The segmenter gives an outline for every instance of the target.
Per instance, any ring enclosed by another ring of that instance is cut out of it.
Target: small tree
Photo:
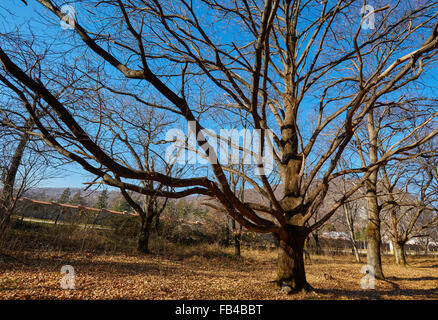
[[[438,140],[434,139],[419,147],[417,151],[419,156],[407,162],[397,162],[388,164],[382,167],[382,179],[383,185],[382,208],[384,208],[384,221],[387,226],[387,231],[394,247],[394,258],[396,264],[401,265],[407,265],[405,249],[406,243],[410,240],[416,238],[423,238],[427,240],[433,232],[437,230],[438,224],[438,157],[437,152]]]
[[[70,188],[65,188],[60,197],[58,198],[57,202],[63,204],[65,204],[69,202],[70,200],[71,192]]]
[[[111,205],[111,209],[116,211],[123,212],[132,210],[131,206],[129,204],[126,200],[122,195],[121,195],[114,199],[114,200]]]
[[[84,205],[84,200],[82,196],[81,191],[77,191],[72,197],[69,203],[73,205],[80,206]]]
[[[108,204],[108,191],[106,188],[101,191],[98,197],[97,201],[95,205],[96,208],[102,209],[106,209]]]
[[[10,161],[6,166],[1,168],[1,181],[2,189],[0,195],[0,234],[4,235],[6,229],[9,224],[10,217],[14,208],[18,197],[23,193],[25,185],[17,186],[16,183],[18,173],[25,152],[26,146],[30,138],[28,132],[23,132],[19,140],[12,157]],[[26,121],[25,130],[29,130],[33,123],[31,120]],[[24,179],[22,183],[26,183]]]

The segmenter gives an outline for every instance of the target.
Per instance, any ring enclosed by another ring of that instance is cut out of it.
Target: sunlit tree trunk
[[[376,169],[371,174],[369,178],[366,182],[366,193],[368,217],[367,232],[367,264],[373,268],[376,279],[384,279],[381,262],[381,253],[380,212],[377,195],[377,182],[378,170]],[[367,124],[369,140],[369,163],[376,163],[378,159],[377,147],[378,141],[378,132],[375,127],[374,120],[374,115],[371,109],[367,116]]]
[[[392,239],[393,248],[394,252],[394,260],[395,264],[400,265],[406,265],[405,250],[404,245],[405,247],[405,242],[400,239],[402,239],[400,234],[398,230],[398,221],[396,213],[395,207],[391,207],[389,211],[390,216]],[[390,200],[394,201],[394,196],[393,198],[391,194],[390,199]]]
[[[346,220],[352,247],[353,256],[354,255],[357,262],[360,262],[360,258],[357,246],[355,240],[354,232],[354,228],[352,220],[351,214],[347,205],[343,204],[345,217]]]
[[[306,279],[304,260],[304,244],[306,237],[304,229],[297,227],[291,227],[289,232],[286,232],[280,236],[280,242],[277,269],[277,281],[279,285],[287,285],[294,291],[307,291],[311,288]]]
[[[427,237],[425,245],[424,255],[427,256],[428,254],[428,248],[430,240],[429,237]]]
[[[367,183],[367,198],[368,214],[367,237],[367,264],[374,268],[375,277],[379,279],[384,279],[381,262],[381,252],[380,254],[381,246],[380,219],[380,209],[377,202],[376,188],[374,183]]]
[[[402,241],[393,240],[394,253],[395,261],[396,264],[399,265],[405,266],[407,264],[406,261],[405,247],[405,243]]]
[[[297,71],[297,67],[294,62],[293,57],[289,57],[285,65],[285,72],[284,77],[285,87],[283,100],[285,113],[282,127],[281,128],[281,145],[282,165],[279,169],[283,184],[283,197],[280,202],[282,207],[287,213],[286,220],[286,224],[279,236],[280,242],[278,264],[277,280],[280,285],[288,285],[295,291],[309,290],[311,286],[307,283],[304,264],[304,246],[308,233],[302,223],[302,219],[305,213],[301,211],[300,207],[302,203],[303,197],[301,191],[301,178],[303,159],[299,149],[299,139],[296,125],[297,121],[298,103],[296,99],[296,87],[295,76]],[[292,19],[286,31],[286,44],[290,51],[294,53],[297,47],[296,28],[297,19]],[[291,10],[291,14],[299,9],[295,6]]]
[[[29,140],[29,135],[25,131],[21,137],[13,155],[9,166],[4,174],[2,178],[3,188],[0,197],[0,234],[4,235],[10,221],[10,216],[12,212],[13,208],[14,199],[14,187],[18,170],[22,160],[26,146]],[[26,127],[32,126],[33,122],[29,119],[26,123]]]

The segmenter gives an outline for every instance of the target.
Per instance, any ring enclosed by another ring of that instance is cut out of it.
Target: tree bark
[[[128,203],[138,214],[141,218],[141,222],[140,231],[138,237],[137,248],[138,252],[146,254],[150,252],[149,249],[149,240],[153,221],[154,217],[158,216],[161,212],[160,210],[156,211],[156,197],[150,197],[148,196],[143,199],[144,206],[143,208],[135,201],[132,198],[126,191],[125,189],[121,188],[120,190],[123,196]]]
[[[149,241],[151,230],[152,225],[153,215],[148,213],[146,217],[147,218],[142,218],[141,228],[138,239],[138,243],[137,250],[142,253],[146,253],[144,254],[150,253],[149,248]]]
[[[4,235],[10,221],[10,216],[13,209],[14,188],[15,182],[19,167],[21,163],[24,153],[25,149],[30,137],[28,133],[24,132],[21,137],[17,147],[12,157],[11,162],[8,169],[3,178],[3,188],[2,192],[0,196],[0,231],[1,235]],[[30,128],[33,126],[33,122],[31,119],[27,119],[25,126],[26,128]]]
[[[301,172],[303,161],[302,155],[299,151],[299,142],[298,133],[296,129],[296,121],[298,106],[294,90],[295,86],[294,79],[296,68],[295,64],[289,63],[286,67],[286,81],[284,96],[285,112],[283,124],[281,131],[281,142],[282,166],[280,166],[280,173],[283,184],[283,197],[280,202],[281,206],[287,213],[287,223],[279,234],[279,251],[277,271],[277,283],[281,286],[287,286],[291,288],[291,292],[309,291],[311,288],[306,279],[304,260],[304,246],[308,233],[303,225],[302,219],[305,214],[300,210],[303,202],[303,196],[301,192]],[[292,26],[287,32],[288,48],[291,48],[291,52],[294,52],[296,45],[295,28]]]
[[[366,182],[366,195],[368,216],[367,233],[367,265],[374,269],[375,277],[378,279],[384,279],[381,263],[381,244],[380,221],[380,208],[378,204],[377,191],[377,185],[378,169],[374,169]],[[367,128],[369,140],[368,154],[369,156],[369,163],[372,164],[378,162],[378,129],[376,129],[373,110],[371,109],[367,115]],[[361,157],[361,162],[364,163],[362,156]]]
[[[374,268],[374,274],[377,279],[384,279],[381,261],[381,244],[380,221],[380,215],[379,217],[380,210],[377,201],[377,197],[375,193],[375,189],[372,188],[367,191],[368,217],[367,236],[367,264]]]
[[[398,241],[394,240],[393,242],[394,250],[395,262],[397,265],[401,265],[404,266],[408,263],[406,263],[406,258],[404,245],[405,245],[402,241]]]
[[[349,231],[350,239],[352,247],[352,252],[357,262],[360,263],[360,257],[357,246],[355,240],[354,231],[354,227],[351,214],[348,207],[344,203],[343,207],[348,229]]]
[[[280,235],[280,241],[277,271],[277,283],[281,286],[289,286],[292,290],[292,292],[309,291],[311,288],[306,279],[304,260],[304,246],[306,235],[304,228],[296,226],[289,226],[289,230],[286,232]]]

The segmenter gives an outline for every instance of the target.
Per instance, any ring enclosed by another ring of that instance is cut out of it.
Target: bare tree
[[[360,262],[360,257],[356,241],[356,235],[355,237],[356,231],[355,224],[357,220],[359,212],[361,208],[360,201],[349,201],[344,203],[343,206],[344,216],[352,248],[353,255],[354,255],[357,262]],[[346,187],[346,183],[343,184],[344,192],[347,192]]]
[[[401,265],[407,265],[405,247],[407,242],[412,239],[419,238],[424,238],[427,240],[433,232],[438,226],[438,205],[437,201],[438,181],[436,146],[436,139],[418,148],[419,157],[408,162],[402,163],[398,162],[393,164],[382,167],[383,195],[384,221],[394,248],[395,263]]]
[[[337,163],[360,125],[374,116],[372,110],[382,107],[387,100],[395,101],[401,97],[400,89],[423,78],[431,71],[438,46],[437,1],[410,1],[398,2],[375,10],[376,29],[363,30],[359,14],[362,4],[355,1],[308,1],[272,0],[248,2],[203,0],[195,4],[188,1],[118,0],[114,1],[85,1],[80,4],[94,6],[89,12],[103,22],[91,26],[75,20],[74,31],[83,45],[74,45],[68,53],[85,62],[83,52],[85,46],[95,59],[87,62],[102,64],[110,71],[105,85],[120,95],[132,97],[145,105],[154,105],[193,125],[197,142],[210,162],[211,176],[204,173],[180,178],[171,175],[133,168],[90,137],[94,131],[86,125],[86,121],[66,103],[63,95],[55,95],[51,84],[39,82],[24,72],[8,48],[0,47],[0,59],[4,72],[0,80],[22,100],[46,142],[109,185],[147,195],[177,198],[198,194],[214,197],[237,222],[249,230],[262,233],[274,233],[280,241],[277,282],[298,291],[310,289],[304,270],[303,247],[308,234],[320,227],[367,181],[371,193],[378,167],[395,157],[432,138],[438,129],[412,143],[405,143],[402,136],[394,147],[365,165],[353,164],[346,170],[337,170]],[[242,115],[251,119],[252,128],[260,131],[263,138],[267,132],[272,132],[272,145],[260,144],[258,156],[266,155],[270,148],[283,191],[280,197],[275,196],[272,186],[273,177],[259,171],[256,180],[245,174],[241,176],[270,204],[243,202],[234,194],[225,172],[230,171],[229,166],[221,161],[202,130],[210,124],[204,109],[212,109],[231,114],[237,119]],[[312,225],[308,223],[324,201],[331,181],[346,173],[361,173],[361,179]],[[44,100],[50,113],[71,141],[47,128],[37,117],[30,106],[28,94],[19,89],[20,83]],[[43,7],[40,13],[51,12],[59,19],[65,17],[57,1],[37,0]],[[157,182],[175,190],[154,190],[132,183],[132,179]],[[315,153],[314,145],[322,139],[328,140],[327,150]],[[207,97],[194,89],[202,83],[211,90]],[[378,224],[368,230],[378,242]],[[436,118],[437,112],[431,112],[424,122],[429,123]],[[127,85],[120,88],[115,70]],[[71,147],[66,140],[80,148],[80,153]],[[146,86],[153,96],[146,94],[141,86]],[[315,123],[307,122],[311,114]],[[75,70],[84,68],[78,63]],[[226,29],[233,25],[233,33]],[[410,131],[417,131],[421,124]]]
[[[125,134],[121,138],[115,131],[115,134],[128,148],[132,156],[136,161],[139,170],[150,172],[161,172],[166,175],[170,175],[175,164],[168,161],[152,146],[163,143],[156,139],[172,121],[166,120],[164,114],[160,114],[155,110],[151,109],[141,112],[135,113],[125,119],[137,128],[136,133],[129,134],[124,127]],[[121,193],[128,203],[139,215],[141,219],[141,226],[138,241],[138,251],[145,253],[149,253],[149,239],[154,219],[157,219],[166,207],[168,198],[161,199],[158,194],[148,195],[143,195],[140,199],[140,204],[125,188],[121,188]],[[159,191],[167,191],[170,189],[166,185],[150,180],[143,180],[141,183],[142,188]],[[115,120],[109,125],[121,127],[120,121]],[[180,174],[184,171],[184,167],[178,169],[176,175]],[[121,116],[120,112],[117,117]]]
[[[33,124],[31,119],[28,119],[25,124],[24,133],[22,133],[11,159],[8,165],[2,169],[1,175],[2,189],[0,197],[0,233],[4,234],[7,227],[17,199],[23,191],[24,183],[19,187],[16,186],[16,180],[19,168],[25,151],[26,145],[29,140],[29,136],[26,131],[31,129]]]
[[[436,106],[437,101],[426,96],[414,95],[406,92],[399,100],[395,101],[383,102],[374,108],[367,114],[366,123],[363,129],[355,132],[355,142],[360,160],[364,167],[372,163],[378,162],[387,152],[397,147],[415,144],[419,145],[424,136],[417,133],[429,125],[429,113],[423,114],[429,107],[433,110]],[[381,167],[385,178],[385,173],[384,169],[388,162],[387,162],[380,167],[373,170],[366,182],[366,199],[368,216],[367,237],[367,264],[373,267],[375,273],[378,278],[383,278],[383,274],[381,260],[381,221],[380,216],[383,205],[383,198],[379,196],[379,186],[378,179]],[[399,164],[402,160],[414,158],[425,153],[424,151],[417,153],[413,148],[412,150],[403,152],[403,154],[397,158]],[[421,118],[417,123],[412,123],[412,119]],[[390,182],[386,177],[387,183]]]

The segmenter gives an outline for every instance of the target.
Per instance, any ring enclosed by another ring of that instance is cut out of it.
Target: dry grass
[[[384,257],[384,272],[388,281],[376,281],[375,290],[363,290],[360,285],[362,264],[354,263],[351,256],[326,257],[322,256],[313,256],[310,264],[306,265],[308,281],[316,288],[316,292],[307,294],[285,295],[274,285],[276,252],[253,250],[243,252],[243,259],[232,258],[231,251],[224,250],[216,246],[187,247],[171,247],[164,251],[157,250],[155,255],[144,256],[140,255],[75,253],[68,253],[60,251],[44,252],[33,250],[13,254],[22,262],[9,258],[0,259],[0,299],[438,299],[438,257],[409,257],[409,267],[393,266],[391,257]],[[76,273],[76,290],[64,290],[60,289],[61,267],[67,264],[72,265]]]

